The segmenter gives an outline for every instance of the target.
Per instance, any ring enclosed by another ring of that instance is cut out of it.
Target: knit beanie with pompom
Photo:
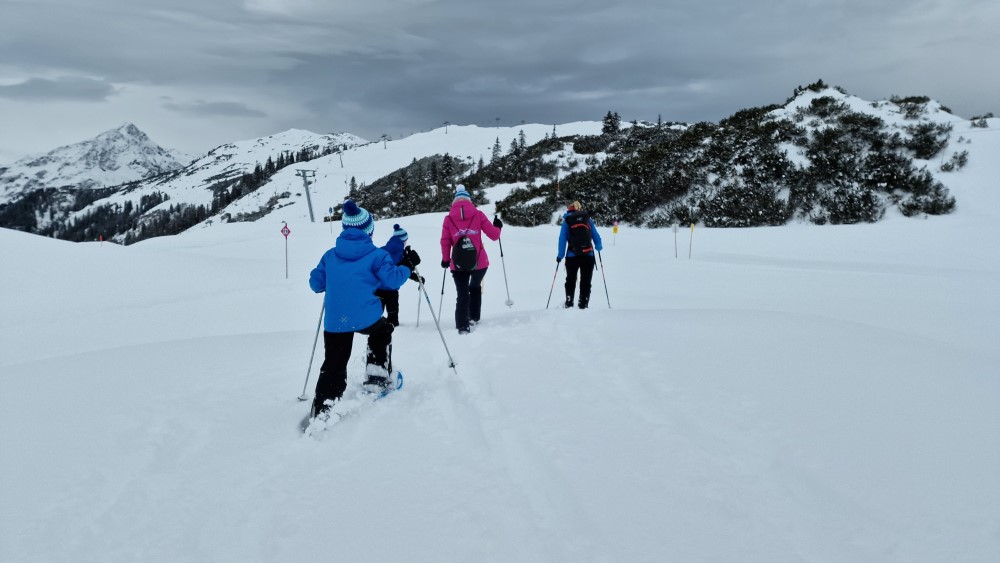
[[[408,234],[406,230],[402,228],[399,224],[394,224],[393,227],[394,231],[392,236],[400,239],[404,242],[408,240]]]
[[[466,190],[465,185],[459,184],[456,187],[456,189],[454,201],[466,200],[472,202],[471,194]]]
[[[352,200],[347,200],[343,206],[343,213],[342,224],[344,229],[353,228],[360,229],[370,236],[374,233],[374,222],[370,213],[366,210],[360,207]]]

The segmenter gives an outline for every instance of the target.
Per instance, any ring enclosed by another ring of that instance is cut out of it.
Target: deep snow
[[[299,402],[322,300],[308,289],[307,274],[338,233],[292,206],[257,223],[209,226],[127,247],[96,243],[72,244],[0,229],[0,561],[822,561],[979,562],[1000,560],[1000,354],[996,347],[1000,314],[1000,200],[994,188],[1000,169],[998,135],[981,134],[970,144],[970,166],[946,180],[960,204],[953,215],[923,219],[892,216],[876,225],[693,230],[672,231],[600,228],[605,244],[589,311],[561,309],[563,274],[555,269],[557,226],[503,229],[504,261],[495,243],[486,243],[493,264],[486,278],[483,322],[472,335],[459,337],[452,321],[454,288],[446,279],[442,328],[459,373],[453,373],[429,312],[410,282],[401,290],[402,322],[394,338],[394,362],[407,374],[406,388],[337,425],[321,440],[302,438],[295,429],[309,403]],[[443,287],[438,241],[443,213],[399,219],[420,255],[435,310]],[[350,368],[357,385],[364,343],[359,336]],[[379,245],[389,237],[394,220],[377,222],[374,238]],[[283,220],[289,221],[289,279],[285,279]],[[504,266],[514,307],[505,307]],[[314,384],[321,354],[318,350],[308,389]]]

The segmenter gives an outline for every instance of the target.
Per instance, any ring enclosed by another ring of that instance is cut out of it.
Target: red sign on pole
[[[285,257],[286,275],[286,279],[288,279],[288,244],[287,240],[290,233],[290,229],[288,227],[285,223],[280,231],[284,235],[285,241]]]

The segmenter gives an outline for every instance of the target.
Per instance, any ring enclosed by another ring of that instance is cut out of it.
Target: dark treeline
[[[358,185],[353,177],[350,182],[348,196],[379,218],[395,217],[435,211],[446,211],[452,202],[454,195],[453,184],[475,166],[470,162],[446,154],[414,159],[409,165],[373,182],[369,185]],[[343,209],[338,204],[331,219],[339,220]],[[481,192],[472,196],[482,202],[486,202]]]

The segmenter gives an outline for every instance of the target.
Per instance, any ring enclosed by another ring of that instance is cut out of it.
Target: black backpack
[[[452,263],[457,271],[473,271],[477,269],[478,263],[478,253],[473,241],[468,235],[461,235],[452,247]]]
[[[478,264],[478,252],[472,239],[468,234],[462,234],[457,240],[452,248],[451,260],[455,270],[464,272],[477,270]],[[470,226],[472,221],[470,219]]]
[[[592,238],[589,215],[585,212],[580,211],[571,213],[566,216],[565,221],[568,226],[568,239],[569,249],[576,255],[583,255],[589,252],[593,251]]]

